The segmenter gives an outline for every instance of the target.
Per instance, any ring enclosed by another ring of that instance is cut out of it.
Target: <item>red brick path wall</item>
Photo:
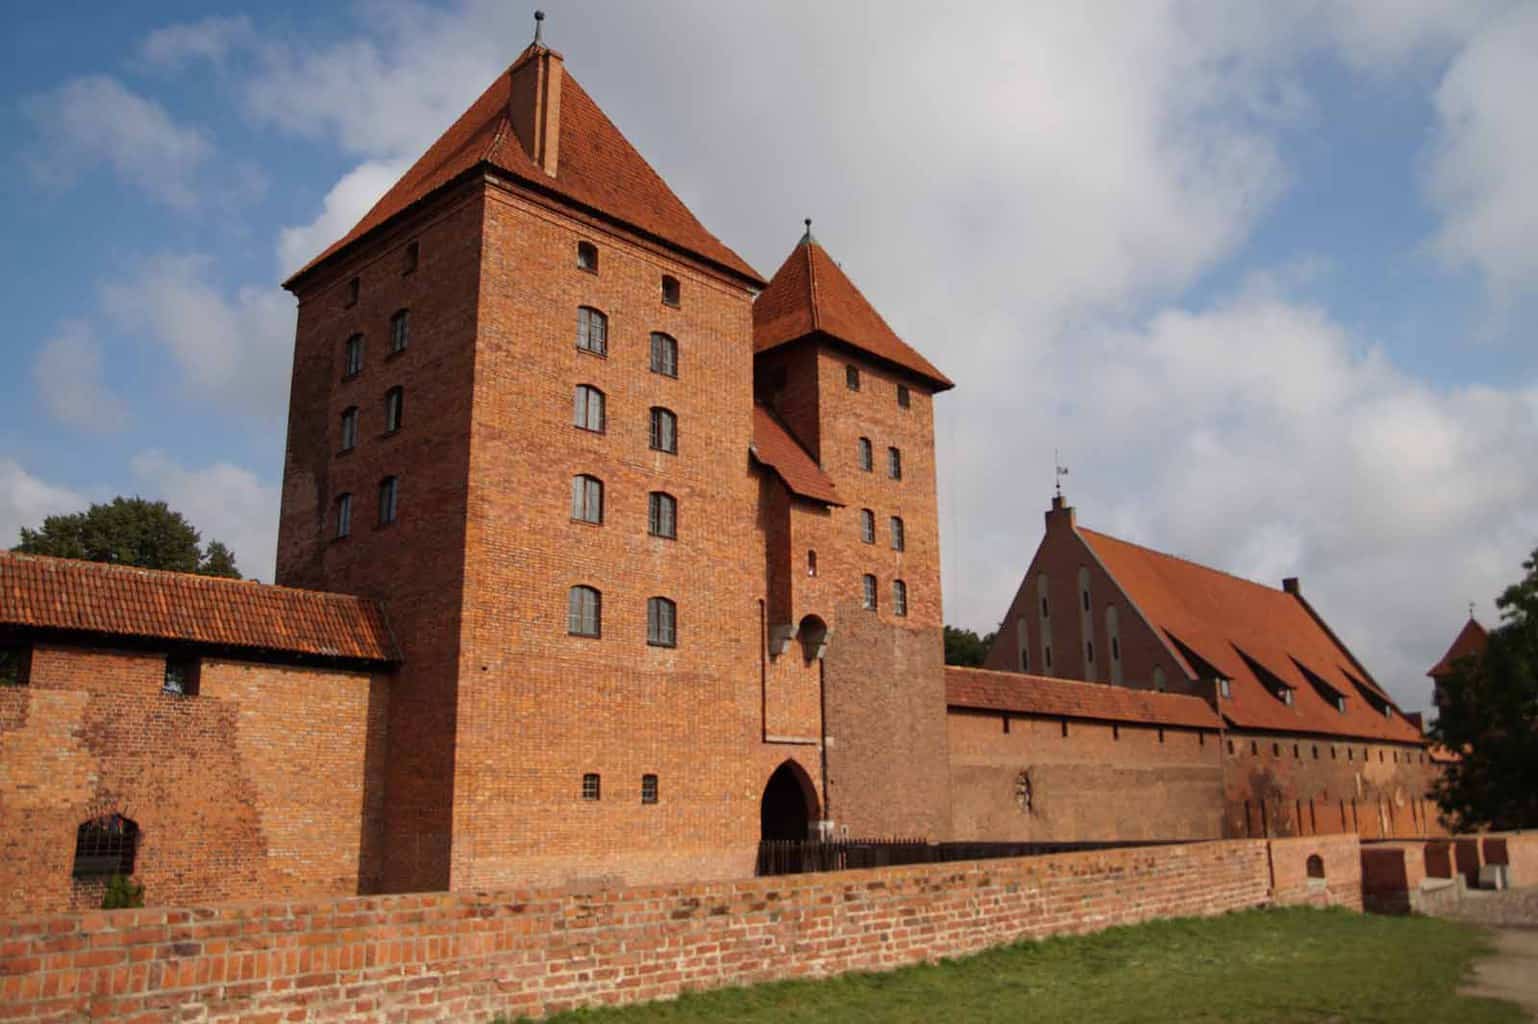
[[[631,1002],[672,996],[684,990],[893,967],[972,952],[1022,938],[1079,932],[1173,915],[1207,915],[1266,904],[1271,896],[1267,844],[1261,840],[1227,842],[670,887],[615,890],[437,894],[168,910],[123,911],[0,920],[0,1002],[14,1021],[68,1020],[79,1014],[154,1022],[184,1019],[182,1008],[195,1003],[199,1020],[486,1019],[496,1014],[542,1014],[584,1004]]]
[[[1359,910],[1363,907],[1363,866],[1362,849],[1356,835],[1336,835],[1271,840],[1273,899],[1279,904],[1340,905]],[[1308,859],[1313,856],[1320,857],[1324,871],[1323,880],[1308,877]]]

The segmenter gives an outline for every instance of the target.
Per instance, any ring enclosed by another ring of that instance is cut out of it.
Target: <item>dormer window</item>
[[[1388,719],[1392,719],[1393,715],[1393,709],[1392,705],[1385,703],[1382,710],[1385,718]]]
[[[598,270],[598,249],[594,243],[586,241],[579,241],[577,245],[577,267],[581,270],[596,274]]]
[[[1289,687],[1282,687],[1277,690],[1277,697],[1284,704],[1290,706],[1294,705],[1294,690]]]
[[[661,299],[663,304],[673,307],[680,307],[681,290],[679,281],[675,277],[664,275],[661,280]]]
[[[1231,699],[1232,695],[1231,680],[1224,677],[1218,677],[1216,680],[1217,691],[1220,697],[1227,699]]]
[[[1347,698],[1343,695],[1337,695],[1334,701],[1337,711],[1342,714],[1346,714],[1347,704]]]

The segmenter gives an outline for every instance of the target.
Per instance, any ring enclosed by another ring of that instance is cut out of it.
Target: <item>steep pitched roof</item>
[[[954,387],[953,383],[913,348],[900,339],[809,232],[787,258],[754,304],[754,352],[763,352],[819,332],[897,366],[925,380],[938,391]]]
[[[833,482],[810,455],[768,409],[756,404],[754,410],[752,453],[758,461],[774,471],[793,494],[831,505],[843,506],[842,501]]]
[[[581,206],[730,271],[759,286],[764,282],[755,270],[703,226],[560,63],[559,54],[532,44],[447,130],[351,230],[289,279],[288,287],[313,267],[480,164]],[[555,175],[548,175],[530,156],[514,127],[510,112],[515,72],[528,62],[544,55],[552,56],[562,78],[559,91],[559,156]]]
[[[100,563],[0,552],[0,624],[176,641],[336,658],[388,662],[400,660],[382,610],[374,602],[353,596],[287,588],[242,581]]]
[[[1231,681],[1231,698],[1219,700],[1221,712],[1235,727],[1342,735],[1400,742],[1419,742],[1420,734],[1299,596],[1080,527],[1076,531],[1140,612],[1169,641],[1194,678],[1204,675],[1203,664]],[[1276,696],[1276,683],[1292,688],[1294,700],[1290,706]],[[1334,694],[1347,697],[1344,714],[1333,705]],[[1387,704],[1392,713],[1387,718],[1381,709]]]
[[[1464,658],[1481,655],[1488,644],[1488,632],[1481,624],[1471,617],[1459,633],[1450,647],[1434,667],[1426,674],[1434,679],[1450,674],[1455,664]]]
[[[1127,723],[1218,730],[1221,725],[1219,717],[1205,701],[1195,696],[1150,691],[1064,679],[956,666],[945,666],[948,707]]]

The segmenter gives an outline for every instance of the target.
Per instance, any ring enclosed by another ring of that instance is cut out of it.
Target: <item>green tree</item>
[[[949,665],[976,667],[981,665],[996,635],[993,631],[981,637],[971,630],[948,626],[944,628],[945,663]]]
[[[1491,632],[1483,655],[1461,660],[1441,685],[1437,719],[1430,729],[1431,737],[1459,755],[1437,782],[1433,792],[1444,814],[1462,830],[1486,827],[1505,829],[1538,827],[1538,552],[1522,564],[1527,574],[1497,599],[1503,624]]]
[[[234,578],[240,578],[233,553],[221,542],[214,540],[200,548],[200,534],[189,522],[162,502],[151,502],[143,499],[118,497],[109,503],[92,505],[84,512],[47,517],[37,530],[22,528],[17,552],[111,563]]]

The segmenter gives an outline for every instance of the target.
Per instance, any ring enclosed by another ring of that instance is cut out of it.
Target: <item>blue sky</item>
[[[1424,671],[1460,626],[1465,601],[1488,602],[1538,543],[1538,243],[1538,134],[1523,96],[1538,95],[1538,4],[1317,0],[1281,6],[1171,0],[1089,10],[907,4],[548,3],[547,36],[573,73],[712,230],[769,275],[812,215],[820,238],[895,327],[958,381],[938,419],[947,619],[991,630],[1038,541],[1055,448],[1064,451],[1081,522],[1271,583],[1291,574],[1406,706],[1425,705]],[[1,110],[0,230],[10,240],[0,294],[13,315],[0,394],[0,532],[122,492],[165,498],[236,551],[245,572],[271,579],[293,313],[281,276],[341,233],[529,40],[532,8],[488,0],[425,4],[383,1],[351,5],[142,4],[29,12],[8,19]]]

